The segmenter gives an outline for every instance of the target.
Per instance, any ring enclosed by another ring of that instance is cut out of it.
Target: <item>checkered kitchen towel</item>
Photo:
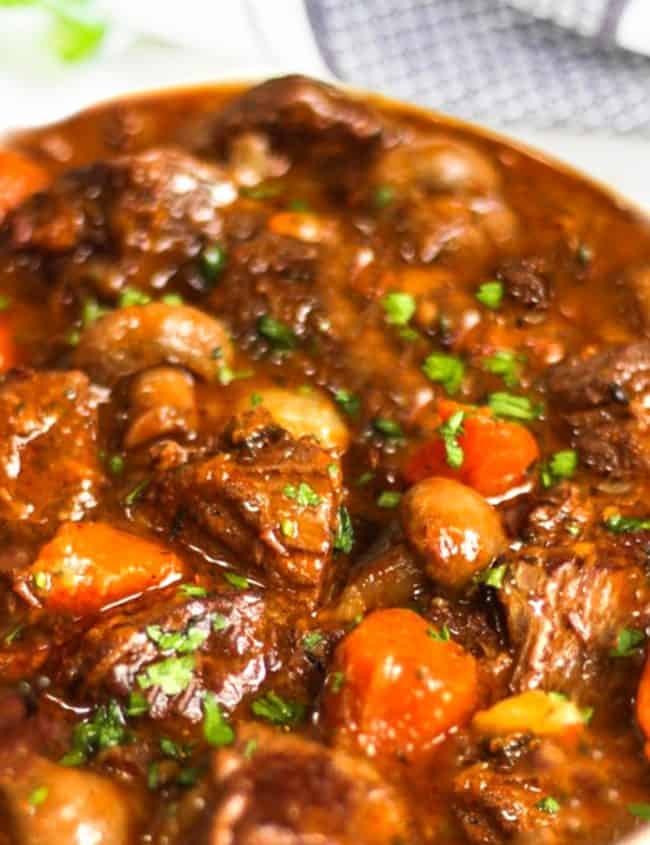
[[[621,133],[634,131],[650,135],[650,0],[411,0],[304,0],[317,45],[333,75],[347,82],[472,119],[498,124],[521,123],[539,128],[560,127]]]

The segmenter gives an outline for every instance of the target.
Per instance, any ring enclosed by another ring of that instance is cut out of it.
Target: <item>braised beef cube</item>
[[[550,306],[551,292],[551,284],[549,278],[549,262],[540,258],[525,258],[523,259],[509,259],[501,264],[496,274],[498,279],[503,282],[505,294],[519,304],[529,309],[546,309]]]
[[[269,80],[248,90],[225,107],[217,119],[216,136],[218,140],[236,133],[253,129],[275,130],[285,135],[297,135],[303,145],[306,134],[320,136],[326,133],[336,133],[344,138],[362,141],[380,138],[385,124],[373,107],[352,98],[332,86],[298,75],[293,75]]]
[[[243,426],[235,426],[231,431],[228,450],[164,474],[152,491],[152,501],[170,517],[193,521],[246,562],[260,566],[272,584],[320,589],[327,577],[341,494],[339,474],[331,471],[333,456],[310,438],[293,439],[285,431],[274,426],[266,411],[259,410],[244,417]]]
[[[236,189],[220,169],[174,149],[154,149],[137,155],[102,162],[64,174],[51,188],[29,200],[8,217],[9,246],[11,250],[36,252],[49,262],[49,274],[68,286],[76,282],[95,289],[103,295],[112,296],[126,284],[146,289],[159,288],[187,262],[196,259],[204,244],[218,239],[223,231],[220,209],[236,199]]]
[[[100,700],[106,695],[126,699],[134,692],[148,699],[146,711],[154,720],[177,714],[195,722],[203,718],[202,701],[206,691],[212,691],[225,711],[230,712],[247,696],[255,692],[278,661],[277,651],[281,636],[282,616],[268,608],[261,591],[228,589],[227,585],[216,594],[203,597],[187,597],[181,589],[164,600],[136,611],[117,612],[98,622],[85,633],[78,648],[60,670],[64,682],[76,697]]]
[[[268,845],[301,845],[308,842],[322,842],[331,845],[395,845],[401,843],[416,845],[419,841],[402,801],[367,762],[295,735],[276,733],[264,728],[244,724],[239,727],[236,746],[219,750],[214,757],[204,809],[190,831],[183,832],[178,842],[198,845],[208,841],[247,845],[264,842]]]
[[[609,651],[616,647],[617,635],[622,627],[643,628],[650,620],[650,586],[643,566],[633,562],[633,553],[617,544],[603,542],[597,545],[590,543],[546,549],[528,547],[520,559],[509,565],[505,583],[498,593],[505,608],[510,639],[515,651],[515,668],[511,683],[513,690],[533,688],[590,696],[599,673],[604,671]]]
[[[44,535],[54,530],[60,521],[80,519],[97,505],[103,478],[98,458],[97,437],[97,399],[86,376],[78,371],[56,372],[21,372],[11,373],[0,389],[0,531],[11,534],[30,532]]]
[[[650,466],[650,443],[647,433],[647,399],[650,392],[650,344],[646,341],[607,349],[586,359],[574,357],[551,368],[547,380],[550,402],[563,413],[572,433],[573,444],[577,449],[583,462],[593,470],[604,475],[612,473],[618,475]]]

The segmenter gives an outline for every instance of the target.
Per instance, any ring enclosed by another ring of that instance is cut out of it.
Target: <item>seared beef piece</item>
[[[97,453],[97,400],[86,376],[78,371],[54,372],[13,371],[0,388],[0,537],[32,534],[44,536],[52,532],[60,521],[80,519],[95,506],[103,479]]]
[[[465,833],[472,845],[501,845],[506,842],[517,841],[526,841],[526,835],[531,836],[531,840],[542,845],[553,845],[559,841],[557,830],[557,820],[553,814],[546,813],[536,805],[544,796],[534,780],[529,781],[517,775],[492,771],[487,763],[478,763],[462,772],[455,780],[455,810]]]
[[[214,757],[207,796],[203,790],[204,808],[191,830],[182,832],[176,843],[186,845],[204,845],[223,842],[232,845],[303,845],[316,842],[326,845],[391,845],[398,843],[417,845],[419,840],[400,799],[367,762],[294,735],[278,733],[252,725],[240,725],[235,746],[219,750]]]
[[[36,253],[46,261],[45,270],[48,279],[60,280],[67,285],[77,282],[93,287],[107,296],[114,295],[125,283],[150,290],[153,283],[157,289],[181,268],[197,256],[204,243],[218,238],[223,230],[220,209],[235,200],[236,190],[220,168],[204,163],[173,149],[154,149],[137,155],[99,163],[65,174],[48,190],[31,198],[8,217],[5,226],[5,242],[11,251]],[[190,280],[199,283],[197,273],[188,269]]]
[[[548,373],[547,384],[551,399],[564,410],[586,410],[618,403],[623,405],[628,401],[650,390],[650,342],[643,341],[625,346],[613,347],[586,359],[573,357],[551,368]]]
[[[548,275],[549,271],[548,261],[542,258],[533,257],[527,258],[508,259],[501,264],[496,274],[498,279],[503,282],[505,294],[526,308],[543,310],[549,307],[551,295],[551,283]]]
[[[584,535],[586,529],[595,523],[594,503],[577,484],[562,483],[545,492],[534,500],[517,533],[530,544],[542,546],[557,546],[570,542],[572,537]]]
[[[640,342],[606,350],[586,359],[572,358],[550,369],[547,380],[550,401],[560,410],[565,412],[565,418],[572,431],[573,443],[578,450],[583,463],[601,474],[620,473],[646,466],[650,463],[650,444],[647,433],[648,424],[645,399],[650,391],[650,342]]]
[[[378,112],[371,106],[353,99],[332,86],[298,75],[292,75],[269,80],[243,93],[224,108],[217,119],[216,134],[218,139],[252,129],[264,129],[287,136],[293,135],[305,147],[305,137],[328,135],[360,141],[366,141],[378,138],[382,133],[384,124]]]
[[[475,749],[471,757],[480,759],[460,772],[454,780],[454,810],[471,845],[503,845],[511,842],[520,845],[559,845],[568,841],[585,845],[604,845],[611,842],[614,825],[621,836],[635,824],[621,799],[619,789],[643,779],[644,764],[640,756],[627,756],[625,751],[633,748],[634,738],[629,735],[604,748],[602,738],[588,731],[580,739],[580,753],[576,753],[574,745],[563,740],[517,735],[503,736]],[[614,822],[608,826],[602,825],[603,812]]]
[[[197,723],[203,718],[202,699],[207,690],[214,692],[223,709],[231,713],[246,696],[255,692],[279,662],[278,651],[283,633],[289,631],[290,617],[285,607],[267,603],[259,590],[252,588],[241,590],[229,588],[225,581],[216,594],[209,593],[207,597],[188,597],[176,589],[162,600],[151,601],[137,611],[127,610],[113,613],[90,628],[60,666],[58,677],[76,698],[102,700],[107,696],[127,697],[133,690],[145,694],[149,703],[149,714],[154,720],[177,714]],[[150,668],[174,655],[193,663],[190,681],[177,693],[166,693],[164,689],[148,682]],[[163,635],[175,632],[186,635],[185,644],[174,648],[174,640]]]
[[[312,588],[318,593],[327,578],[341,494],[339,474],[331,472],[333,457],[310,438],[293,439],[283,430],[274,425],[266,411],[259,409],[244,416],[230,428],[223,451],[162,475],[152,486],[150,498],[162,512],[175,521],[194,521],[224,545],[236,553],[241,561],[263,567],[271,584]]]
[[[603,671],[611,678],[613,673],[605,668],[609,650],[615,646],[618,632],[622,627],[643,628],[650,622],[650,586],[643,563],[644,548],[630,545],[626,539],[613,538],[549,549],[528,547],[519,559],[509,564],[507,575],[499,596],[505,607],[508,629],[516,661],[511,687],[516,691],[532,688],[590,696],[590,689]]]

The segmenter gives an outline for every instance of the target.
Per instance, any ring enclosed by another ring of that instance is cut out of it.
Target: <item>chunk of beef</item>
[[[612,841],[612,827],[601,822],[605,811],[608,819],[616,818],[616,826],[621,834],[635,824],[619,800],[620,788],[636,783],[643,763],[620,753],[623,746],[604,748],[600,736],[584,735],[581,741],[581,754],[576,754],[573,746],[550,739],[533,739],[519,735],[493,740],[488,747],[482,746],[478,755],[481,759],[459,773],[454,780],[454,810],[471,845],[501,845],[511,842],[521,845],[558,845],[569,841],[586,845],[603,845]]]
[[[616,403],[624,405],[630,400],[650,390],[650,342],[642,341],[637,343],[607,349],[586,359],[573,357],[551,368],[548,374],[547,383],[550,399],[565,411],[586,410]]]
[[[60,521],[80,519],[97,505],[102,476],[97,453],[97,399],[85,375],[77,371],[33,373],[23,371],[11,373],[0,389],[0,531],[8,537],[31,532],[46,534],[54,530]]]
[[[91,627],[54,673],[76,698],[102,700],[108,695],[124,698],[135,690],[145,695],[149,704],[149,715],[156,720],[176,714],[195,722],[203,718],[202,700],[206,690],[214,692],[223,709],[231,713],[245,697],[255,692],[279,662],[279,648],[290,617],[286,610],[267,602],[261,592],[255,589],[239,590],[228,588],[225,580],[216,593],[210,593],[205,597],[188,597],[177,591],[154,603],[150,600],[138,610],[116,612]],[[155,682],[160,675],[154,667],[171,658],[187,662],[187,683],[180,683],[177,690]]]
[[[604,670],[609,650],[615,646],[618,631],[625,626],[642,628],[650,622],[650,588],[642,560],[644,550],[627,547],[616,540],[600,540],[595,543],[584,543],[548,549],[528,547],[517,560],[509,565],[508,574],[499,594],[505,608],[510,639],[515,651],[515,668],[511,683],[513,690],[540,688],[549,691],[565,691],[589,696],[590,688]]]
[[[219,168],[172,149],[154,149],[137,155],[99,163],[65,174],[48,190],[33,197],[10,215],[5,226],[5,238],[11,251],[36,253],[44,260],[47,276],[70,286],[76,282],[93,287],[109,297],[127,283],[145,289],[159,288],[178,270],[197,256],[205,242],[216,239],[222,232],[221,208],[236,199],[236,189]],[[199,276],[188,266],[189,281],[199,284]]]
[[[545,309],[549,307],[551,296],[551,286],[548,261],[542,258],[525,258],[509,259],[503,262],[497,271],[497,278],[503,282],[505,294],[522,306],[529,309]]]
[[[227,105],[219,116],[216,129],[217,138],[253,129],[263,129],[298,137],[303,145],[306,135],[328,133],[359,141],[375,139],[381,135],[384,125],[379,113],[366,103],[355,100],[334,87],[297,74],[269,80],[250,89]]]
[[[650,462],[650,431],[646,402],[650,389],[650,342],[639,342],[625,346],[613,347],[586,359],[572,358],[550,369],[547,380],[550,401],[563,412],[572,432],[573,443],[579,451],[582,461],[597,472],[621,474],[629,470],[647,467]]]
[[[162,511],[174,520],[193,520],[243,560],[262,567],[272,583],[314,588],[318,593],[327,576],[341,493],[339,475],[330,471],[333,456],[309,438],[294,439],[273,424],[267,412],[261,410],[246,415],[232,427],[223,451],[163,475],[151,490],[151,498]]]
[[[394,845],[399,842],[417,845],[418,839],[401,800],[368,763],[297,736],[277,733],[251,725],[242,725],[238,731],[237,743],[234,747],[218,751],[215,755],[204,809],[190,831],[185,832],[178,841],[192,845],[205,845],[209,842],[239,845],[304,845],[311,842],[331,845]]]

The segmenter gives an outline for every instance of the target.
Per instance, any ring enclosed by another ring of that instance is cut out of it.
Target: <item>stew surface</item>
[[[450,122],[394,105],[351,97],[312,80],[291,76],[254,87],[195,90],[107,104],[52,128],[15,135],[0,156],[0,801],[0,845],[464,845],[612,843],[650,817],[650,668],[643,669],[650,621],[650,230],[648,222],[576,175]]]

